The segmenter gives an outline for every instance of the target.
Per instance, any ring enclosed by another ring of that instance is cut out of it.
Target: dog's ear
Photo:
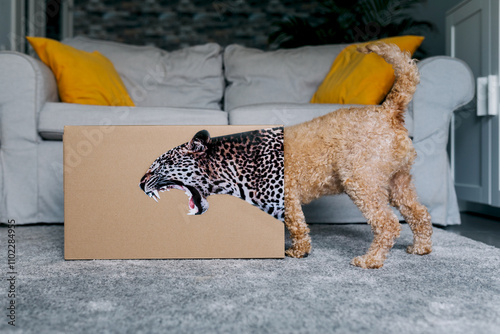
[[[195,154],[204,154],[206,151],[211,141],[210,133],[206,130],[202,130],[197,133],[194,136],[188,144],[187,149],[188,147],[188,153]]]

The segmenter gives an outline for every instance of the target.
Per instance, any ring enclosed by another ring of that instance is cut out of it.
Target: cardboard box
[[[135,259],[220,258],[284,258],[284,226],[282,222],[239,198],[229,195],[208,195],[209,209],[201,215],[188,215],[190,203],[184,192],[175,189],[161,194],[161,199],[157,202],[146,195],[139,185],[142,177],[155,159],[170,149],[190,141],[199,130],[207,129],[212,137],[272,127],[268,126],[66,126],[64,132],[64,189],[65,211],[65,259]]]

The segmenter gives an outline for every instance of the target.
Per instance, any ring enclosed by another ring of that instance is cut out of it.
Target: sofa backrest
[[[345,44],[332,45],[310,46],[291,49],[282,49],[274,51],[264,51],[245,47],[238,45],[229,45],[224,52],[225,76],[227,83],[224,100],[224,110],[229,111],[242,106],[267,103],[308,103],[328,72],[337,55],[348,45]]]
[[[153,107],[175,107],[220,109],[225,85],[222,66],[222,49],[217,43],[211,43],[190,47],[170,52],[149,46],[135,46],[119,43],[92,39],[80,36],[63,40],[63,43],[88,52],[96,50],[111,60],[122,79],[130,95],[136,106]]]

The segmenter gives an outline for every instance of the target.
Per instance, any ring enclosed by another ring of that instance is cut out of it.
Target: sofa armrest
[[[56,80],[49,68],[39,61],[26,55],[14,52],[0,52],[0,221],[4,222],[10,219],[14,219],[19,223],[37,221],[38,203],[38,143],[41,139],[38,133],[38,115],[45,102],[58,100]]]
[[[412,103],[412,113],[414,124],[414,132],[413,136],[415,142],[421,141],[438,134],[440,143],[445,147],[447,143],[448,137],[449,126],[453,111],[471,101],[475,93],[475,89],[474,78],[472,72],[466,63],[458,59],[445,56],[438,56],[425,59],[418,64],[420,75],[420,82],[415,93]]]
[[[429,58],[419,63],[420,77],[420,83],[414,96],[412,104],[413,110],[413,142],[418,156],[412,170],[418,194],[422,203],[428,207],[431,215],[433,224],[442,225],[460,224],[460,217],[453,180],[451,175],[447,147],[451,119],[453,111],[472,100],[474,96],[474,80],[471,70],[462,60],[441,56]]]
[[[53,74],[47,66],[38,60],[26,55],[15,52],[0,52],[0,93],[0,142],[3,149],[9,149],[14,148],[18,150],[23,148],[27,144],[36,142],[40,139],[38,135],[37,126],[39,113],[45,102],[53,102],[58,101],[57,85]]]

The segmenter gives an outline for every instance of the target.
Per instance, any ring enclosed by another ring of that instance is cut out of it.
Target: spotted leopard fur
[[[207,197],[216,194],[229,194],[240,198],[278,219],[284,222],[284,172],[283,127],[271,128],[211,138],[207,130],[199,131],[189,142],[176,147],[166,152],[155,160],[140,181],[140,187],[146,194],[156,200],[160,197],[159,192],[175,189],[183,190],[189,197],[189,214],[200,215],[208,209]]]

